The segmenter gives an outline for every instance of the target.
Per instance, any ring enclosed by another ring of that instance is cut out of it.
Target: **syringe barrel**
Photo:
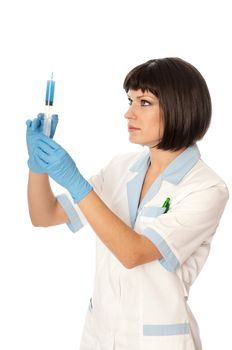
[[[53,105],[54,100],[55,82],[53,79],[53,72],[50,80],[47,80],[46,94],[45,97],[46,112],[44,115],[44,121],[43,132],[46,136],[50,137],[51,131],[51,123],[52,119],[51,114],[51,109]]]
[[[44,117],[43,133],[45,135],[49,137],[50,137],[51,131],[51,119],[52,119],[50,115],[45,114]]]
[[[51,106],[53,105],[54,99],[55,83],[56,82],[52,80],[48,80],[47,83],[46,93],[45,100],[45,105],[48,106],[48,105]]]

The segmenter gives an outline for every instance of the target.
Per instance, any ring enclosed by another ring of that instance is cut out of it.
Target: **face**
[[[125,115],[128,122],[128,126],[129,138],[130,142],[141,145],[145,145],[149,147],[153,147],[157,145],[161,140],[163,133],[163,126],[162,111],[160,107],[158,98],[153,94],[149,91],[142,92],[142,90],[129,90],[128,92],[129,108]]]

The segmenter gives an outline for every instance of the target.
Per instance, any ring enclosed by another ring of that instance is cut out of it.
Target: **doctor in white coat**
[[[96,233],[97,244],[95,285],[89,306],[79,350],[202,350],[197,323],[188,305],[189,289],[201,270],[209,254],[211,241],[216,230],[228,198],[228,190],[222,179],[202,161],[196,142],[202,138],[209,127],[211,116],[211,100],[205,80],[196,68],[179,58],[164,58],[151,60],[132,69],[125,78],[124,88],[128,96],[129,108],[125,115],[127,123],[130,142],[146,146],[141,151],[117,156],[95,176],[86,181],[79,171],[73,159],[59,144],[52,140],[57,123],[54,117],[51,138],[42,134],[43,119],[41,115],[33,120],[27,121],[27,141],[29,156],[28,164],[29,168],[28,196],[29,210],[33,226],[48,226],[66,223],[74,233],[88,222]],[[49,183],[49,176],[66,189],[67,193],[55,197]]]

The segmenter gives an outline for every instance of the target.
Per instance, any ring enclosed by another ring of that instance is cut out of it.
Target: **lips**
[[[128,131],[134,131],[139,130],[141,129],[134,127],[136,126],[128,125]]]

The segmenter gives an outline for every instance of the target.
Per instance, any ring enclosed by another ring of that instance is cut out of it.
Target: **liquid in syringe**
[[[51,112],[54,100],[55,82],[53,79],[53,72],[51,75],[51,79],[47,81],[46,94],[45,98],[45,102],[46,110],[44,116],[44,123],[43,132],[46,136],[50,136],[51,130]]]

